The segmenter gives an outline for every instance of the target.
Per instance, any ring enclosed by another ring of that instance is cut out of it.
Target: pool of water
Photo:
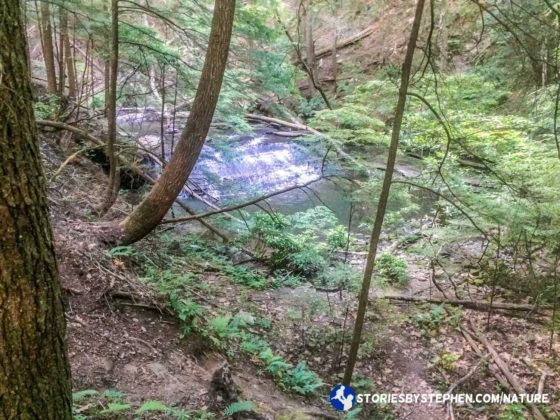
[[[272,127],[257,125],[251,135],[241,135],[229,132],[213,131],[209,137],[188,182],[189,188],[208,201],[218,206],[247,201],[258,196],[315,180],[322,175],[352,177],[351,173],[345,170],[336,162],[334,154],[329,154],[329,159],[324,160],[325,146],[317,142],[278,136]],[[351,183],[342,178],[333,177],[316,182],[303,189],[295,189],[262,202],[264,206],[288,215],[320,205],[326,206],[334,212],[342,224],[347,224],[351,213],[350,193]],[[120,118],[119,126],[144,147],[152,150],[156,155],[161,156],[161,128],[159,120],[138,112]],[[421,172],[419,161],[411,158],[401,158],[398,163],[400,173],[411,177]],[[169,123],[164,126],[164,152],[167,160],[170,156],[172,144],[178,140],[179,134],[171,132]],[[352,208],[352,224],[355,230],[362,223],[365,217],[371,216],[371,207]],[[374,150],[368,150],[368,161],[373,169],[385,167],[386,154]],[[196,210],[203,211],[208,209],[207,205],[192,196],[184,195],[184,199]],[[431,202],[431,198],[418,196],[423,212]],[[176,127],[182,127],[185,121],[176,121]],[[153,171],[158,172],[160,167],[154,163]],[[255,211],[256,207],[252,206],[246,210]]]

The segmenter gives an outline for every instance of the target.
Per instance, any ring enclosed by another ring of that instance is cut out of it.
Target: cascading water
[[[209,138],[205,144],[187,185],[190,190],[212,203],[219,206],[247,201],[255,197],[283,189],[290,186],[301,185],[320,177],[322,169],[328,174],[341,171],[339,166],[331,161],[327,160],[323,169],[323,156],[309,145],[295,139],[278,136],[273,128],[266,126],[254,126],[254,135],[222,134],[219,139]],[[350,203],[344,182],[323,180],[312,184],[312,188],[302,189],[295,189],[267,200],[267,204],[272,208],[285,214],[290,214],[320,205],[324,205],[333,210],[342,224],[347,224],[349,219]],[[159,113],[149,108],[145,113],[140,110],[129,110],[119,115],[119,127],[143,147],[150,150],[157,156],[161,156],[160,124]],[[179,134],[172,132],[170,123],[164,130],[165,155],[168,160],[173,136],[177,143]],[[196,210],[201,211],[209,210],[207,206],[186,192],[182,197]],[[357,228],[363,220],[362,216],[371,213],[370,209],[363,207],[352,218],[353,227]],[[412,174],[419,173],[414,164],[401,161],[399,165],[400,171]],[[385,158],[383,154],[374,155],[377,161],[372,161],[375,168],[384,166]],[[183,127],[187,116],[183,114],[176,120],[175,127]],[[152,159],[152,170],[157,173],[162,168]],[[255,207],[247,207],[250,212]]]
[[[209,142],[204,148],[197,164],[191,176],[191,184],[196,186],[216,200],[222,202],[249,196],[259,192],[268,192],[282,189],[294,185],[303,184],[319,177],[321,169],[321,162],[319,158],[310,154],[305,148],[296,142],[279,139],[262,132],[257,131],[256,137],[238,136],[232,136],[222,148],[214,146],[213,142]]]

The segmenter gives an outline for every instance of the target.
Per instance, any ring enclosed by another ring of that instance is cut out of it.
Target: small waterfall
[[[207,194],[219,201],[226,201],[236,197],[277,190],[293,185],[305,183],[319,176],[321,163],[319,158],[312,155],[303,147],[292,140],[288,141],[272,139],[263,135],[243,141],[233,136],[228,143],[228,147],[224,150],[217,148],[210,143],[205,146],[191,177],[192,183],[205,190]]]

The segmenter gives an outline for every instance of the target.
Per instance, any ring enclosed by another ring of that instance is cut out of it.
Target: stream
[[[320,177],[322,169],[325,175],[336,175],[353,176],[334,161],[334,152],[322,164],[326,148],[315,140],[278,136],[276,128],[266,125],[254,125],[250,135],[212,129],[188,183],[188,187],[197,194],[213,204],[220,206],[246,201],[258,196],[298,184],[303,184]],[[316,181],[305,189],[295,189],[269,199],[262,205],[288,215],[320,205],[326,206],[334,212],[341,224],[347,225],[350,215],[349,182],[342,179]],[[141,146],[161,157],[160,126],[159,112],[135,112],[119,113],[118,122],[120,131],[135,140]],[[169,122],[164,128],[165,159],[169,159],[172,144],[177,142],[186,120],[184,116],[175,120],[175,131]],[[419,161],[413,158],[399,158],[398,170],[413,177],[421,172]],[[371,214],[371,208],[361,207],[353,209],[352,226],[358,228],[366,216]],[[181,196],[194,210],[203,211],[208,210],[208,206],[188,193]],[[372,168],[379,169],[385,167],[385,153],[376,153],[371,160]],[[419,195],[417,199],[424,213],[433,200]],[[152,160],[152,171],[157,175],[161,167]],[[251,206],[246,210],[254,211],[257,207]]]

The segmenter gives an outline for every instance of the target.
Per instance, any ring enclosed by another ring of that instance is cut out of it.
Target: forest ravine
[[[1,150],[5,151],[5,185],[16,185],[12,165],[46,188],[21,200],[32,210],[47,202],[55,241],[29,241],[26,251],[51,273],[50,287],[61,286],[68,336],[44,335],[62,349],[52,358],[61,367],[59,384],[72,383],[72,416],[76,419],[494,419],[560,419],[559,321],[560,217],[560,146],[557,121],[560,99],[560,5],[551,1],[437,0],[424,1],[320,0],[168,0],[160,2],[117,0],[57,0],[30,2],[5,1],[0,16],[25,30],[26,50],[0,44]],[[547,402],[357,402],[357,395],[537,395]],[[22,418],[68,418],[70,408],[9,398],[10,370],[0,363],[0,402]],[[21,128],[37,122],[38,140],[31,129],[25,140],[38,146],[41,156],[28,153],[24,165],[16,165],[11,141],[24,150],[27,144],[12,134],[13,106],[34,108],[35,121],[21,119]],[[0,338],[0,359],[31,366],[20,376],[32,385],[36,359],[23,352],[8,353],[8,337],[19,337],[21,323],[4,323]],[[9,261],[12,241],[27,224],[6,218],[0,261]],[[25,285],[0,267],[0,301],[16,302],[16,286]],[[60,310],[56,295],[43,299],[38,285],[29,311]],[[341,383],[355,390],[349,410],[339,410],[333,394]],[[9,188],[0,188],[0,211],[15,208]],[[0,309],[0,319],[23,317],[26,311]],[[39,382],[29,395],[49,396]],[[30,67],[8,65],[13,56]],[[47,254],[56,253],[58,273]],[[16,84],[26,94],[11,96]],[[1,40],[13,34],[3,29]],[[33,98],[24,89],[30,82]]]

